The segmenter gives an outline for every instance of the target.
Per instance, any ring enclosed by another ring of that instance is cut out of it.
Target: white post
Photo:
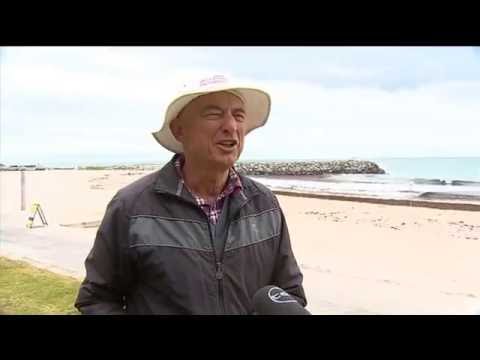
[[[25,211],[25,174],[24,170],[21,170],[21,211]]]

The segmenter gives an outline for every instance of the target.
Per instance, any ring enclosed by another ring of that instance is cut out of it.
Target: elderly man
[[[307,305],[302,283],[303,278],[292,251],[286,221],[275,195],[264,186],[236,172],[234,166],[244,147],[244,136],[252,130],[265,124],[270,112],[270,96],[262,90],[231,84],[222,75],[202,80],[190,89],[186,89],[168,105],[162,129],[152,134],[162,146],[175,153],[171,161],[160,170],[144,177],[120,190],[109,203],[103,220],[97,233],[93,247],[85,262],[86,277],[81,286],[75,306],[85,314],[253,314],[252,298],[257,290],[267,285],[275,285],[282,288],[302,305]]]

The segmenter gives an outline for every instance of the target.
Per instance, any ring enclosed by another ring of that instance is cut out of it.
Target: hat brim
[[[264,125],[268,119],[271,107],[271,100],[269,94],[260,89],[252,87],[243,87],[221,86],[208,90],[185,94],[177,96],[168,107],[165,115],[163,127],[158,131],[151,133],[157,142],[167,149],[175,153],[184,153],[183,145],[176,139],[171,131],[170,126],[171,121],[176,118],[183,108],[196,98],[206,94],[231,90],[239,93],[245,102],[246,122],[246,134],[255,129]]]

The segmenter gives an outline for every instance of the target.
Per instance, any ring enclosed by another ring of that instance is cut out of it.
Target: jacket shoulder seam
[[[155,180],[150,180],[144,187],[139,190],[133,190],[127,189],[131,184],[119,190],[115,196],[120,200],[125,207],[126,215],[130,216],[131,211],[136,205],[145,191],[153,189],[154,183],[155,185]],[[155,179],[154,174],[149,174]]]

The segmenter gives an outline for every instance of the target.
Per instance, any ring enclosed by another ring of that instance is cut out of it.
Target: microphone
[[[298,301],[282,289],[276,286],[269,285],[258,290],[253,297],[253,301],[254,313],[257,315],[311,315],[307,310],[302,307]]]

